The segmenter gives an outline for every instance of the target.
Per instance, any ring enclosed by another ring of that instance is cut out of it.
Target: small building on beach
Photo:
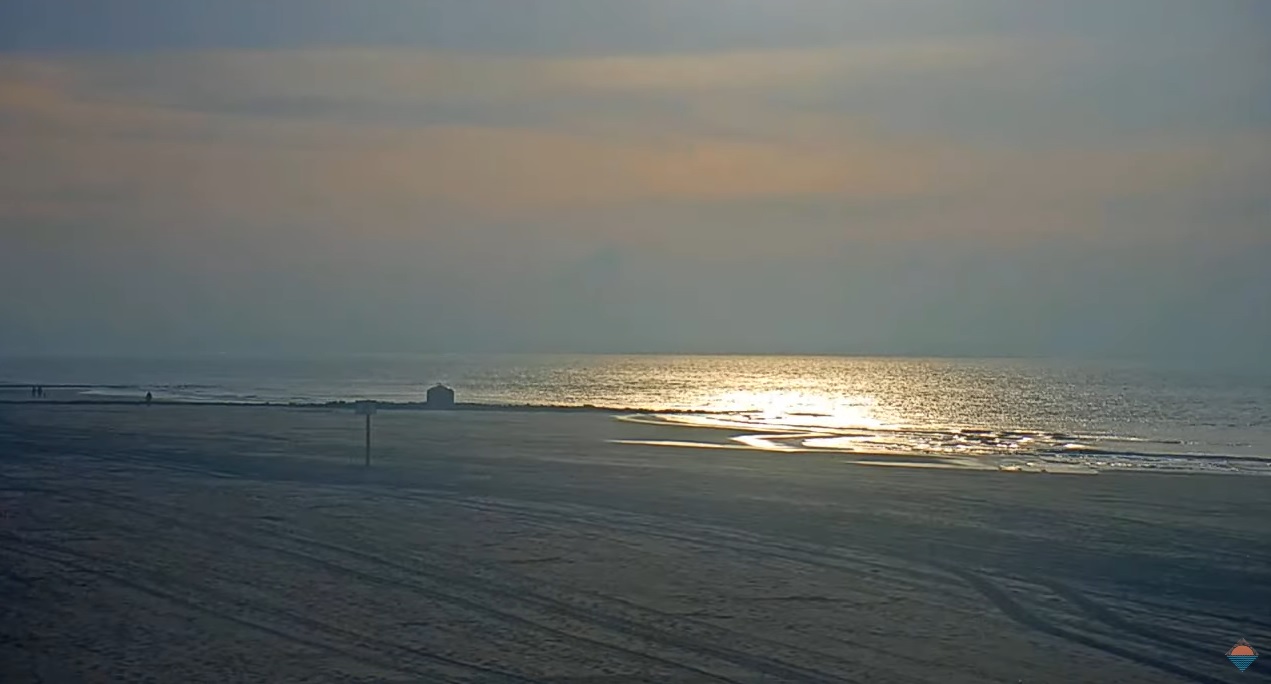
[[[455,405],[455,393],[453,389],[439,383],[427,389],[426,398],[426,406],[429,408],[453,408]]]

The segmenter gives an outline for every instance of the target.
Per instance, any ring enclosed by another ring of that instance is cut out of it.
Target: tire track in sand
[[[281,539],[350,556],[350,549],[278,531],[270,531],[268,536],[257,528],[255,538],[125,504],[106,503],[102,497],[141,503],[152,509],[156,507],[179,510],[172,506],[97,489],[85,489],[92,497],[72,495],[60,490],[59,495],[94,505],[104,506],[157,520],[166,524],[287,557],[374,584],[398,587],[422,596],[589,647],[610,650],[633,660],[650,662],[716,681],[741,684],[731,677],[663,657],[545,625],[531,619],[495,608],[488,604],[422,585],[418,581],[403,580],[348,567],[328,559],[266,542],[261,539]],[[682,635],[670,634],[619,618],[613,618],[557,602],[530,592],[502,590],[464,575],[442,572],[422,566],[405,565],[356,551],[355,559],[389,568],[410,576],[425,576],[442,586],[461,586],[498,597],[501,601],[538,606],[540,610],[605,628],[621,637],[636,637],[675,650],[711,656],[715,659],[793,681],[809,684],[842,683],[843,679],[715,646],[695,643]],[[242,520],[233,520],[236,529],[243,529]]]
[[[1066,629],[1042,618],[1011,598],[1008,592],[981,574],[950,567],[945,570],[960,577],[981,594],[1002,613],[1018,624],[1034,631],[1120,657],[1135,663],[1183,677],[1202,684],[1226,684],[1224,681],[1183,667],[1167,661]]]
[[[753,545],[759,549],[750,548],[754,553],[791,561],[845,570],[842,563],[876,565],[853,558],[843,558],[841,554],[812,551],[781,543],[769,544],[749,540],[720,542],[734,536],[729,531],[712,529],[713,539],[666,531],[648,523],[609,525],[599,522],[611,517],[597,509],[576,517],[560,513],[529,510],[515,505],[457,500],[451,503],[487,511],[505,511],[518,510],[527,516],[570,521],[577,523],[624,530],[637,529],[648,535],[735,550],[743,550]],[[1006,616],[1019,624],[1060,639],[1098,650],[1144,665],[1189,678],[1205,684],[1222,681],[1155,657],[1135,652],[1112,643],[1072,631],[1048,621],[1028,610],[983,576],[940,564],[928,563],[929,567],[961,581],[991,602]],[[1194,644],[1160,635],[1124,620],[1079,594],[1055,585],[1052,589],[1081,612],[1119,629],[1123,629],[1206,656],[1213,654]],[[914,575],[931,577],[930,573],[908,568]],[[817,561],[808,556],[818,556],[831,562]],[[904,562],[918,563],[912,559],[896,558]],[[744,537],[751,537],[750,533],[742,533]]]
[[[148,583],[139,582],[83,563],[34,552],[31,548],[40,549],[101,566],[111,567],[132,574],[143,574],[135,568],[128,568],[104,558],[79,552],[59,545],[19,539],[4,535],[0,540],[12,552],[59,565],[118,585],[144,595],[164,601],[184,609],[247,628],[322,652],[336,654],[363,665],[413,676],[440,676],[436,673],[404,668],[399,661],[383,651],[377,651],[384,659],[373,659],[363,653],[293,633],[185,598]],[[346,640],[369,641],[365,636],[336,628],[321,622],[255,603],[250,604],[203,587],[165,580],[161,583],[185,589],[189,595],[210,597],[236,606],[246,612],[254,612],[283,621],[300,624],[309,629]],[[470,665],[421,651],[410,654],[447,664],[472,669]],[[525,679],[508,675],[512,681],[532,681]],[[363,644],[361,649],[373,651],[378,650]],[[449,682],[459,682],[463,680],[445,679]]]
[[[1171,646],[1207,657],[1214,655],[1212,650],[1186,640],[1151,629],[1117,615],[1113,610],[1096,602],[1073,588],[1052,580],[1038,580],[1038,584],[1046,587],[1075,607],[1088,617],[1120,632],[1134,634],[1144,637],[1150,641]]]

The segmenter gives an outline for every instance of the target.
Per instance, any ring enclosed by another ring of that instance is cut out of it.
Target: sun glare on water
[[[757,391],[736,391],[720,394],[709,401],[708,410],[712,412],[740,414],[765,425],[785,425],[793,427],[824,428],[853,428],[876,429],[892,425],[893,421],[884,420],[876,398],[866,395],[832,397],[821,393],[777,390]]]

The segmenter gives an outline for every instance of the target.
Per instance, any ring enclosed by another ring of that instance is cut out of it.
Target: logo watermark
[[[1257,658],[1258,654],[1246,640],[1240,639],[1226,654],[1229,660],[1243,673]]]

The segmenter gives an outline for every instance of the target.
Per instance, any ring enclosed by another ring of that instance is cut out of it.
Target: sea
[[[422,401],[427,387],[441,382],[455,389],[458,401],[471,404],[612,408],[618,419],[672,426],[717,428],[730,446],[792,455],[817,452],[869,457],[874,464],[1062,472],[1213,472],[1271,475],[1271,372],[1164,368],[1135,363],[1012,359],[865,358],[822,356],[626,355],[443,355],[379,355],[321,358],[212,357],[157,359],[79,358],[0,358],[0,385],[62,387],[86,398],[137,398],[151,391],[157,400],[305,404],[364,399],[402,403]],[[675,447],[719,446],[718,440],[698,441],[701,430],[683,430],[684,438],[659,442]]]

